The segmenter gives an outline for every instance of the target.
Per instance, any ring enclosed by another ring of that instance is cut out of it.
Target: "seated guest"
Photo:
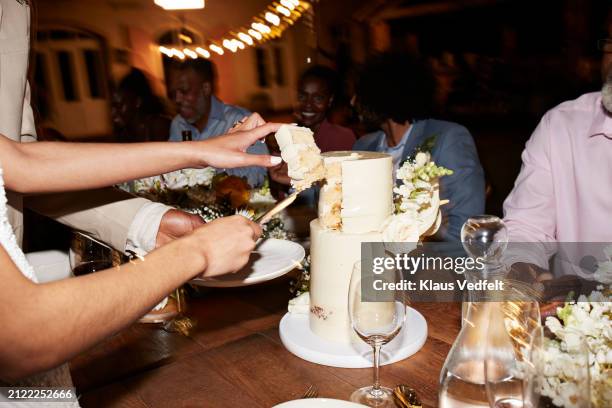
[[[336,73],[330,68],[321,65],[309,68],[301,75],[298,85],[297,105],[295,115],[299,125],[310,128],[314,133],[315,142],[322,152],[345,150],[351,150],[356,138],[350,129],[330,123],[326,118],[334,100],[334,93],[338,87]]]
[[[429,115],[433,92],[433,81],[423,66],[417,62],[406,57],[387,54],[370,60],[364,68],[358,80],[354,102],[361,119],[369,126],[377,126],[379,130],[361,137],[354,145],[353,150],[386,152],[392,156],[395,171],[407,159],[414,157],[417,151],[428,151],[437,165],[453,170],[454,175],[443,177],[440,181],[440,198],[451,201],[441,208],[443,219],[442,225],[434,239],[444,241],[459,241],[461,228],[469,216],[483,213],[485,206],[485,186],[484,175],[472,136],[466,128],[455,123],[425,118]]]
[[[504,203],[504,215],[511,242],[530,242],[520,253],[513,253],[509,263],[521,263],[527,266],[532,276],[544,281],[552,276],[543,271],[549,268],[549,259],[556,250],[556,242],[575,243],[612,243],[612,230],[609,223],[612,218],[612,202],[609,197],[612,179],[612,38],[600,42],[603,53],[602,72],[604,84],[601,92],[587,93],[574,100],[564,102],[546,113],[528,141],[522,154],[522,168],[512,191]],[[578,265],[579,259],[571,259]]]
[[[173,91],[173,96],[178,113],[172,122],[170,132],[170,141],[196,140],[204,140],[227,133],[234,125],[248,116],[249,112],[242,108],[226,104],[214,96],[214,84],[215,80],[214,69],[211,61],[204,59],[188,60],[180,66],[177,73]],[[259,167],[249,167],[240,169],[222,170],[230,174],[246,178],[251,186],[257,186],[263,183],[266,173],[266,169]],[[248,148],[248,153],[255,154],[269,154],[264,142],[258,142]]]
[[[158,97],[154,94],[144,72],[134,68],[120,82],[113,96],[111,115],[114,129],[114,134],[119,142],[133,142],[166,141],[169,135],[171,119],[164,112],[163,106]]]
[[[315,142],[322,152],[345,150],[351,150],[355,140],[355,135],[350,129],[328,122],[327,117],[334,100],[335,93],[338,88],[338,79],[336,73],[330,68],[316,64],[304,71],[300,77],[298,84],[297,104],[295,114],[298,125],[310,128],[314,133]],[[273,190],[278,191],[283,189],[286,193],[290,184],[290,179],[287,174],[287,166],[285,162],[269,170]],[[300,201],[314,203],[315,199],[312,191],[301,194]]]

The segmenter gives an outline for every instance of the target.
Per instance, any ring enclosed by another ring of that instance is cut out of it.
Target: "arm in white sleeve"
[[[166,212],[173,208],[159,203],[147,202],[137,212],[128,230],[126,246],[126,250],[130,250],[142,255],[151,251],[156,248],[156,240],[162,218]]]

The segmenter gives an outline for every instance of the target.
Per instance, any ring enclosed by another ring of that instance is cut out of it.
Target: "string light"
[[[192,50],[188,48],[185,48],[183,51],[183,53],[187,56],[188,56],[193,59],[197,59],[198,57],[197,53]]]
[[[289,17],[291,16],[291,12],[290,10],[286,8],[281,5],[278,5],[276,8],[276,9],[279,13],[285,15],[283,16]]]
[[[219,55],[223,55],[224,54],[224,50],[222,48],[215,44],[212,44],[209,46],[210,50],[211,50],[215,52]]]
[[[224,55],[226,49],[233,53],[244,49],[248,46],[254,46],[257,41],[261,42],[280,37],[284,31],[293,25],[311,6],[307,1],[293,0],[275,0],[268,5],[267,9],[254,16],[249,28],[227,33],[226,38],[209,41],[209,47],[196,46],[198,44],[191,45],[195,49],[189,48],[177,49],[159,45],[160,53],[170,58],[176,58],[183,60],[187,57],[194,59],[202,57],[210,58],[214,52],[219,55]],[[194,42],[193,38],[183,33],[178,33],[178,39],[180,43],[188,46]],[[179,4],[173,0],[160,0],[168,4],[173,3],[172,6]],[[179,0],[185,3],[198,0]]]
[[[276,26],[279,26],[280,24],[280,18],[275,14],[270,12],[266,12],[265,16],[265,20],[271,23]]]
[[[202,48],[201,47],[197,47],[195,50],[196,52],[205,58],[210,58],[210,53],[209,51]]]
[[[253,29],[249,29],[248,32],[249,35],[258,40],[261,40],[263,37],[261,33]]]
[[[247,34],[241,32],[236,35],[241,39],[239,40],[241,40],[248,45],[253,45],[253,40],[251,36]]]

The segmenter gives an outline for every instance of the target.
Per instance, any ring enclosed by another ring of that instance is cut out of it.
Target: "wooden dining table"
[[[188,336],[163,330],[159,325],[137,323],[124,330],[71,361],[72,374],[82,407],[166,408],[171,407],[229,407],[268,408],[283,402],[300,398],[311,384],[318,388],[318,396],[346,400],[356,388],[372,384],[372,369],[343,369],[314,364],[293,355],[283,346],[278,333],[279,322],[286,312],[289,298],[289,277],[283,277],[267,283],[250,287],[204,289],[188,299],[187,316],[197,320],[197,325]],[[438,380],[445,358],[460,328],[460,303],[414,303],[413,307],[422,313],[428,322],[428,338],[422,349],[414,355],[402,361],[381,368],[381,383],[386,386],[405,384],[414,389],[426,407],[437,407]]]

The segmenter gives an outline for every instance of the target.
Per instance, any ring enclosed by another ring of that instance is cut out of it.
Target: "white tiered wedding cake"
[[[332,341],[350,343],[353,336],[347,312],[347,304],[349,284],[354,264],[361,259],[361,242],[383,242],[383,235],[381,229],[383,224],[393,213],[393,196],[392,157],[386,154],[369,152],[332,152],[323,155],[326,179],[321,188],[318,211],[319,218],[310,223],[311,241],[310,313],[309,318],[311,331],[321,337]]]
[[[429,153],[419,152],[413,160],[405,162],[398,171],[397,177],[401,182],[399,188],[394,185],[392,156],[383,153],[352,151],[343,151],[320,154],[309,129],[287,125],[280,128],[276,136],[294,187],[298,190],[306,188],[316,181],[323,180],[319,196],[318,217],[310,223],[311,244],[310,290],[290,302],[290,311],[308,310],[310,330],[316,335],[324,339],[339,343],[351,343],[355,337],[350,326],[347,306],[349,286],[354,264],[361,259],[361,243],[366,242],[417,242],[421,237],[435,233],[441,222],[438,178],[453,172],[437,166],[431,161]]]

